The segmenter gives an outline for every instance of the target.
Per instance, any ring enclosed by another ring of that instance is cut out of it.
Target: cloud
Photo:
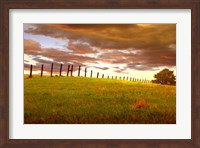
[[[165,25],[161,24],[147,25],[146,27],[138,25],[124,24],[116,24],[118,25],[113,24],[109,25],[110,24],[100,24],[96,25],[92,24],[86,24],[82,25],[78,24],[65,25],[49,24],[38,24],[40,25],[35,25],[35,29],[31,28],[26,30],[25,32],[33,34],[38,34],[46,36],[50,36],[56,38],[66,38],[72,40],[83,42],[86,42],[92,46],[101,48],[102,49],[122,49],[133,48],[133,47],[141,49],[147,49],[145,48],[156,49],[165,47],[170,44],[175,44],[176,38],[176,25],[172,24],[167,24]]]
[[[24,52],[25,54],[24,67],[29,70],[31,61],[34,61],[34,69],[40,69],[41,65],[44,64],[44,69],[47,69],[49,72],[50,66],[51,68],[51,63],[54,63],[54,69],[55,71],[59,71],[59,67],[61,63],[65,65],[72,64],[78,66],[78,65],[85,66],[87,65],[83,64],[85,62],[95,63],[96,58],[89,57],[85,56],[77,55],[73,53],[68,52],[59,50],[54,48],[42,48],[39,42],[32,40],[29,39],[24,41]],[[27,64],[28,62],[29,64]],[[29,43],[31,44],[28,44]]]
[[[104,70],[108,70],[110,68],[108,67],[102,67],[94,66],[94,68]]]
[[[24,53],[31,54],[37,54],[41,52],[41,47],[40,43],[39,43],[36,41],[29,39],[24,39]]]
[[[41,48],[40,43],[33,40],[24,40],[25,53],[35,55],[39,55],[53,59],[57,63],[61,62],[66,63],[73,63],[79,65],[86,63],[95,63],[95,64],[99,62],[113,64],[126,64],[125,69],[146,70],[153,70],[157,67],[165,66],[172,67],[176,65],[176,24],[69,24],[71,25],[63,24],[26,24],[24,32],[28,33],[28,34],[45,36],[55,38],[59,38],[63,40],[67,40],[69,42],[65,45],[68,51],[61,51],[54,48]],[[42,63],[41,59],[35,59],[37,61]]]
[[[91,46],[86,43],[80,42],[69,42],[67,48],[71,50],[73,53],[80,54],[85,54],[98,53],[98,51],[94,50]]]

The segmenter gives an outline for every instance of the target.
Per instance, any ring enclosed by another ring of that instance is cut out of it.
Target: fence
[[[120,76],[119,77],[117,76],[109,76],[109,74],[106,78],[104,74],[101,74],[101,77],[99,72],[96,73],[96,77],[94,74],[93,70],[88,71],[90,72],[90,76],[88,77],[93,78],[102,78],[123,80],[132,81],[144,83],[152,83],[152,81],[150,80],[142,79],[138,79],[133,77],[123,76],[124,77]],[[67,66],[67,71],[66,76],[73,76],[73,74],[74,66],[71,64]],[[63,68],[63,64],[60,64],[59,75],[59,76],[63,76],[62,73]],[[52,62],[50,70],[50,75],[52,78],[53,74],[53,69],[54,65]],[[30,65],[30,73],[29,78],[32,78],[33,65]],[[81,71],[81,66],[78,66],[78,72],[77,77],[80,77]],[[40,76],[42,77],[43,76],[44,66],[42,63],[41,68],[41,72]],[[84,77],[87,77],[88,70],[85,66],[84,71]]]

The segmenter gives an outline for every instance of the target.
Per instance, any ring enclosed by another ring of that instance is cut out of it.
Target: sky
[[[106,77],[111,76],[123,77],[124,76],[133,77],[139,79],[145,79],[150,80],[154,79],[154,75],[164,68],[167,68],[174,71],[175,76],[176,74],[176,24],[24,24],[24,74],[29,73],[30,65],[33,64],[33,74],[40,74],[41,65],[44,64],[44,74],[48,74],[52,63],[54,63],[54,75],[59,73],[60,64],[63,64],[63,75],[65,75],[68,64],[74,64],[74,71],[73,75],[77,76],[78,66],[81,66],[81,75],[84,76],[84,69],[87,68],[87,76],[90,76],[90,71],[92,70],[94,76],[98,72]]]

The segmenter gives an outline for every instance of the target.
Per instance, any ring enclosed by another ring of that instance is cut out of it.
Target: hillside
[[[172,86],[155,84],[134,82],[123,80],[102,79],[79,77],[51,77],[47,76],[41,77],[34,75],[32,79],[25,76],[24,81],[24,118],[25,124],[147,124],[161,124],[176,123],[176,87]]]

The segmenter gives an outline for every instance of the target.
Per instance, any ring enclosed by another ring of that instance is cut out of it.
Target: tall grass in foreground
[[[79,77],[46,77],[48,76],[40,77],[34,75],[32,79],[25,75],[24,82],[24,118],[25,124],[170,124],[176,123],[176,86],[171,86],[155,84],[146,84],[122,80],[102,79]]]

